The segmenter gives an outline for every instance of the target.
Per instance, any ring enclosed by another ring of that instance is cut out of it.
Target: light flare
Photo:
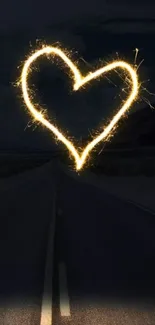
[[[91,150],[100,142],[108,136],[109,136],[114,127],[124,114],[131,106],[131,105],[136,98],[138,94],[139,85],[138,80],[138,76],[136,70],[129,64],[124,61],[115,61],[95,71],[90,73],[84,77],[80,72],[76,66],[67,56],[62,50],[56,47],[48,46],[44,46],[42,49],[38,50],[31,55],[25,62],[22,70],[21,77],[20,81],[24,100],[26,105],[28,109],[35,119],[42,123],[45,126],[54,133],[55,136],[66,146],[73,157],[74,157],[76,165],[76,170],[80,170],[84,165]],[[45,55],[53,54],[61,58],[70,69],[72,73],[74,82],[73,87],[74,91],[76,91],[89,82],[94,79],[96,79],[103,74],[115,69],[120,68],[124,71],[127,71],[129,75],[131,84],[131,90],[129,95],[119,111],[113,117],[107,127],[86,146],[80,156],[73,143],[66,138],[59,129],[47,120],[42,113],[37,110],[31,100],[31,96],[29,94],[28,77],[31,71],[31,66],[40,56]]]

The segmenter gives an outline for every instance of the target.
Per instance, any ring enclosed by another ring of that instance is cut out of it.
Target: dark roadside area
[[[29,180],[23,176],[23,182],[18,185],[16,181],[14,186],[8,186],[8,190],[0,188],[1,213],[1,248],[0,267],[1,271],[0,284],[0,301],[1,311],[0,315],[2,323],[9,325],[16,324],[29,324],[38,325],[40,321],[40,316],[42,299],[44,282],[47,247],[49,235],[49,227],[52,220],[52,216],[57,180],[57,178],[53,168],[45,164],[45,166],[40,167],[36,173],[31,172],[31,176]]]

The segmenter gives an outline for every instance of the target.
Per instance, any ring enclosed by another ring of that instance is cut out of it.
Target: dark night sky
[[[7,30],[7,32],[9,28],[14,28],[18,26],[25,25],[31,25],[34,27],[42,21],[43,24],[61,21],[68,18],[73,16],[78,17],[81,15],[101,14],[106,17],[117,15],[122,15],[137,16],[138,15],[142,17],[146,16],[152,18],[154,14],[151,9],[154,0],[149,0],[145,3],[139,0],[134,1],[134,0],[95,0],[80,0],[76,1],[66,0],[65,1],[61,0],[54,1],[50,0],[39,1],[35,0],[29,0],[25,1],[19,0],[1,0],[0,25],[1,29]]]
[[[46,1],[41,2],[34,0],[21,1],[17,0],[1,0],[0,23],[1,45],[3,49],[0,55],[1,60],[0,67],[1,71],[0,86],[1,95],[0,98],[1,109],[0,114],[1,125],[0,136],[0,149],[6,148],[31,148],[50,149],[53,145],[51,141],[52,136],[48,132],[35,130],[33,133],[31,128],[24,130],[27,124],[30,119],[18,101],[18,106],[16,96],[12,89],[9,82],[14,82],[18,74],[17,66],[30,49],[29,42],[39,35],[40,31],[42,31],[46,40],[46,28],[49,24],[56,23],[67,22],[70,20],[74,21],[74,16],[78,22],[100,14],[103,18],[124,17],[144,17],[144,12],[146,18],[155,16],[151,3],[140,7],[140,0],[135,5],[135,1],[128,1],[129,5],[127,5],[127,1],[117,1],[118,5],[116,5],[116,1],[112,0],[105,1],[101,0],[89,1],[80,0],[75,2],[70,0],[64,1],[60,0],[54,1]],[[83,39],[79,36],[67,31],[60,32],[54,31],[55,39],[62,40],[66,47],[76,48],[81,53],[86,50]],[[86,121],[89,112],[89,105],[86,109]],[[20,40],[18,38],[17,34],[20,34]],[[81,106],[81,112],[85,108]],[[21,41],[21,34],[24,39]],[[85,120],[82,121],[84,126]]]
[[[77,1],[66,0],[64,1],[60,0],[56,1],[48,0],[43,1],[32,0],[34,1],[29,0],[25,1],[15,0],[2,0],[1,5],[0,28],[8,31],[8,28],[14,28],[24,26],[32,26],[36,28],[41,24],[45,24],[59,22],[66,19],[71,18],[75,15],[76,16],[87,14],[97,13],[105,10],[105,5],[106,1],[104,0],[88,1],[90,0],[84,1],[81,0]]]

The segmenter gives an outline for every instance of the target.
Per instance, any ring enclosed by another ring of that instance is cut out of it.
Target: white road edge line
[[[60,303],[60,310],[61,316],[65,316],[67,317],[71,316],[70,310],[69,297],[67,287],[67,276],[65,264],[62,262],[60,263],[59,264],[59,285]]]
[[[44,289],[42,299],[41,310],[40,325],[52,325],[52,284],[53,264],[53,256],[54,236],[55,229],[56,209],[56,201],[57,191],[55,191],[53,200],[54,204],[53,205],[51,222],[49,232],[48,244],[46,262],[45,272],[44,285]]]
[[[134,205],[143,210],[153,215],[155,215],[155,212],[146,207],[143,206],[138,203],[135,202],[130,200],[127,200],[128,203],[129,201],[129,203]]]

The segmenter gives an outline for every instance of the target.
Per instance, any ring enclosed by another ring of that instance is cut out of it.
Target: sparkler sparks
[[[82,75],[76,66],[67,56],[62,50],[57,47],[45,46],[32,54],[25,62],[22,70],[21,77],[20,81],[22,90],[23,98],[28,109],[34,118],[45,126],[54,133],[58,140],[62,142],[66,146],[73,157],[74,157],[76,166],[76,170],[80,170],[85,163],[89,154],[94,147],[100,142],[104,139],[111,134],[118,121],[122,118],[124,114],[131,106],[133,102],[137,98],[139,86],[137,73],[135,69],[129,64],[123,61],[115,61],[99,69],[94,72],[90,72],[87,76],[82,76]],[[97,136],[86,146],[81,154],[77,151],[72,142],[68,140],[62,132],[45,118],[40,107],[40,111],[38,111],[32,101],[30,94],[30,90],[28,84],[28,78],[31,71],[31,66],[41,55],[55,55],[61,58],[70,69],[73,79],[73,90],[76,91],[89,82],[112,70],[120,68],[128,73],[130,78],[131,88],[130,94],[118,112],[113,117],[110,122],[98,136]]]

